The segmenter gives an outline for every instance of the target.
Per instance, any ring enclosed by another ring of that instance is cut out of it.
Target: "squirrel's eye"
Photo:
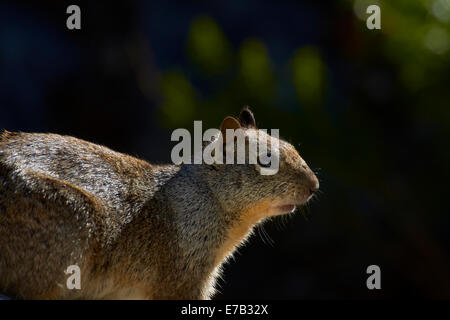
[[[260,167],[264,167],[267,168],[271,166],[271,161],[270,161],[266,164],[261,163],[260,159],[261,157],[262,156],[258,156],[257,162]],[[271,158],[271,154],[269,151],[266,156],[267,158]]]

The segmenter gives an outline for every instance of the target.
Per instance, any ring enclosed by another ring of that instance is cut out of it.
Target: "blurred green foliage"
[[[320,116],[316,121],[322,129],[333,130],[332,120],[324,107],[330,97],[330,90],[335,91],[335,84],[330,83],[329,68],[323,58],[319,48],[311,45],[302,46],[293,51],[290,60],[273,62],[269,49],[262,39],[249,38],[243,40],[238,47],[233,47],[219,24],[211,16],[201,15],[193,19],[186,36],[187,59],[209,84],[208,91],[197,90],[192,81],[192,73],[184,69],[170,70],[162,78],[162,104],[160,109],[164,117],[164,123],[169,129],[188,124],[186,120],[194,117],[204,119],[212,126],[217,126],[219,122],[216,116],[204,112],[213,105],[216,113],[235,113],[244,104],[249,104],[256,109],[263,119],[268,117],[266,112],[282,109],[280,119],[286,110],[300,122],[304,122],[300,117]],[[448,76],[450,40],[449,41],[450,0],[392,1],[345,0],[341,2],[343,11],[352,10],[357,24],[354,31],[358,40],[354,49],[357,61],[370,63],[372,58],[381,54],[386,61],[395,65],[398,90],[403,90],[418,100],[410,106],[412,113],[419,119],[425,119],[436,124],[448,123],[450,119],[450,110],[444,106],[449,101],[440,98],[432,86]],[[364,10],[370,4],[377,4],[381,7],[382,31],[374,32],[364,27],[367,16]],[[286,73],[291,75],[289,86],[294,89],[297,100],[297,107],[279,88],[286,85]],[[433,106],[426,106],[419,102],[425,89],[426,95],[433,96]],[[323,109],[320,115],[316,109]]]
[[[301,102],[306,106],[315,106],[317,107],[324,101],[322,100],[325,95],[325,66],[316,47],[303,47],[296,52],[292,61],[293,77],[293,81],[299,101]]]
[[[251,39],[244,41],[239,50],[239,81],[245,86],[244,90],[255,99],[263,101],[273,101],[275,92],[275,79],[268,51],[264,43],[255,39]]]
[[[219,75],[224,73],[230,66],[232,58],[231,47],[225,35],[217,23],[211,17],[205,16],[201,16],[194,19],[190,27],[187,41],[188,53],[190,58],[200,69],[206,75]]]
[[[162,123],[177,127],[185,125],[190,122],[186,119],[192,119],[197,103],[197,99],[195,90],[189,81],[181,72],[167,72],[162,76],[161,87],[162,95],[165,97],[161,108],[162,114]]]

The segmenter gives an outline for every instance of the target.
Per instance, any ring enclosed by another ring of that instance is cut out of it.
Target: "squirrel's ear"
[[[226,129],[231,129],[235,130],[241,128],[241,126],[238,120],[233,117],[228,116],[223,120],[221,125],[221,129],[223,140],[224,144],[225,143],[226,137]]]
[[[256,128],[256,122],[253,114],[248,107],[244,107],[239,116],[239,121],[242,127],[252,127]]]

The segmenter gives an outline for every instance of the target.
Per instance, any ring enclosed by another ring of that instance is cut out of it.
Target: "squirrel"
[[[259,164],[186,164],[152,165],[147,162],[74,137],[49,134],[10,132],[4,130],[0,135],[0,294],[20,299],[211,299],[215,292],[215,284],[224,263],[252,232],[254,226],[271,216],[289,213],[310,199],[319,188],[318,179],[293,146],[279,138],[279,172],[274,175],[261,175],[258,171]],[[227,117],[222,123],[221,130],[241,128],[245,135],[258,130],[253,113],[246,107],[237,118]],[[81,278],[81,289],[67,289],[65,269],[72,264],[79,267]]]

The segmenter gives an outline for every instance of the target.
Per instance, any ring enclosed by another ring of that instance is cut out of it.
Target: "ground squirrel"
[[[223,263],[246,238],[256,224],[270,216],[286,213],[309,200],[319,187],[317,178],[291,144],[279,139],[279,172],[274,175],[260,175],[257,164],[152,165],[146,162],[76,138],[51,134],[18,133],[3,131],[0,136],[0,292],[12,298],[39,299],[208,299],[213,295],[215,282]],[[245,108],[237,119],[228,117],[221,129],[240,127],[247,133],[257,130],[254,115]],[[81,271],[81,290],[69,290],[66,286],[67,276],[64,272],[69,265],[78,265]]]

